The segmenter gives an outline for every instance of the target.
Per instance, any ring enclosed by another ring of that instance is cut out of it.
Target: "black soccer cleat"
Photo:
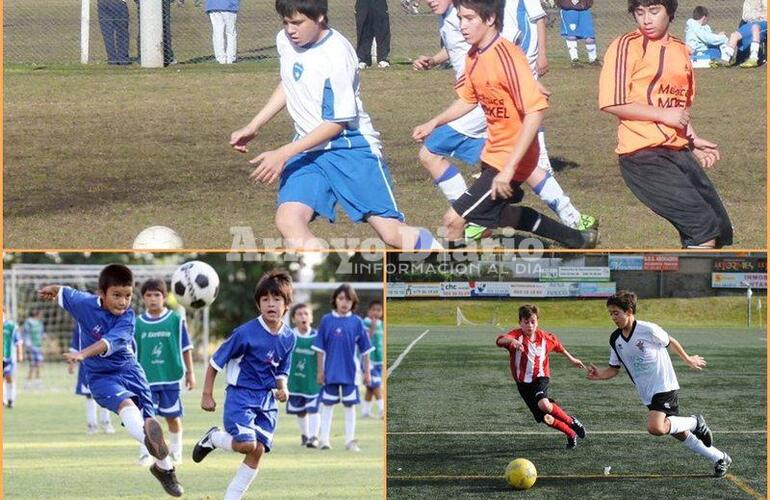
[[[576,448],[577,444],[577,436],[567,437],[567,443],[566,448],[568,449],[572,449]]]
[[[596,248],[599,242],[599,233],[598,229],[593,228],[580,231],[581,235],[581,244],[576,248],[583,249],[591,249]]]
[[[691,432],[707,447],[712,447],[712,433],[710,429],[706,423],[704,417],[701,415],[693,416],[697,421],[696,428]]]
[[[165,459],[169,453],[168,447],[163,437],[161,426],[153,417],[145,421],[144,428],[145,438],[144,443],[150,455],[159,460]]]
[[[573,422],[570,427],[576,433],[578,437],[583,438],[585,438],[586,435],[586,431],[584,426],[576,417],[572,416]]]
[[[301,445],[302,447],[306,447],[309,440],[308,437],[303,434],[302,436],[301,434]]]
[[[307,448],[315,449],[319,448],[320,444],[319,440],[317,437],[313,436],[308,439],[306,445]]]
[[[714,465],[714,477],[724,477],[727,473],[728,469],[732,463],[731,457],[725,452],[723,452],[724,458],[717,461]]]
[[[192,458],[195,463],[199,463],[211,452],[215,449],[215,447],[211,439],[211,435],[216,431],[220,431],[219,427],[215,426],[207,431],[198,441],[194,447],[192,454]]]
[[[167,471],[160,468],[157,464],[153,464],[150,468],[152,475],[158,479],[166,493],[171,496],[176,497],[181,497],[185,491],[182,486],[178,481],[175,474],[175,468]]]

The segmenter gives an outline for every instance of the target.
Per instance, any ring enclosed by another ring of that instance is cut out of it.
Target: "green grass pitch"
[[[161,486],[148,470],[135,464],[138,457],[138,445],[118,423],[118,416],[112,415],[117,434],[86,436],[83,397],[74,395],[75,376],[68,376],[62,363],[44,365],[45,391],[24,391],[23,380],[19,383],[17,405],[11,410],[3,409],[3,497],[10,499],[155,499],[165,497]],[[293,416],[287,416],[281,406],[273,451],[263,458],[258,476],[252,484],[245,498],[293,499],[298,498],[380,498],[383,493],[383,423],[379,420],[357,420],[357,435],[362,451],[358,455],[344,450],[344,416],[340,406],[335,407],[331,451],[310,450],[299,446],[299,432]],[[217,413],[207,413],[200,409],[200,388],[184,394],[184,462],[176,467],[178,478],[185,488],[185,497],[194,499],[221,498],[242,459],[242,455],[215,451],[199,464],[192,463],[191,454],[195,441],[212,425],[222,426],[223,388],[220,376],[215,393]],[[26,376],[26,365],[16,375]]]

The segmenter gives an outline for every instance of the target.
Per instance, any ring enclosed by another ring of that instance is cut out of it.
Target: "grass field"
[[[510,377],[506,353],[493,345],[500,328],[489,326],[456,327],[418,324],[421,317],[403,301],[390,302],[388,310],[388,360],[390,366],[418,336],[426,333],[402,359],[388,380],[388,495],[397,498],[569,498],[698,498],[721,499],[764,498],[767,494],[766,467],[766,341],[764,329],[724,329],[707,321],[691,324],[690,328],[670,327],[668,331],[684,345],[689,354],[702,354],[710,364],[702,373],[690,372],[679,359],[673,360],[681,388],[679,405],[683,414],[703,413],[714,431],[715,446],[730,453],[734,460],[727,479],[713,479],[711,464],[669,437],[655,437],[645,433],[647,411],[625,373],[609,381],[592,382],[558,355],[551,356],[551,394],[567,412],[579,416],[589,431],[576,450],[566,451],[564,435],[535,423],[519,396]],[[547,321],[540,325],[555,332],[571,352],[583,361],[605,365],[608,355],[607,339],[612,327],[600,317],[594,327],[550,327]],[[515,493],[506,486],[501,476],[509,460],[524,456],[536,465],[540,477],[531,491]],[[554,310],[552,303],[544,303],[555,319],[568,317]],[[667,323],[653,313],[642,318]],[[610,476],[603,476],[604,466],[613,467]]]
[[[86,436],[83,398],[73,394],[74,377],[66,375],[64,365],[57,363],[44,366],[46,390],[36,392],[24,391],[20,383],[17,406],[11,410],[3,409],[3,498],[30,499],[101,499],[105,498],[148,499],[164,498],[163,490],[148,470],[136,465],[138,446],[118,424],[116,415],[112,419],[117,428],[116,435]],[[381,498],[383,490],[383,421],[357,420],[357,434],[362,452],[356,455],[345,451],[343,443],[344,417],[340,408],[336,409],[332,432],[332,451],[326,452],[301,448],[295,418],[287,416],[281,407],[273,452],[264,457],[259,474],[245,498]],[[223,387],[217,387],[215,395],[218,405],[217,413],[205,413],[199,408],[200,389],[184,394],[184,462],[177,467],[178,478],[185,488],[185,497],[194,499],[221,498],[242,459],[241,455],[218,452],[211,454],[199,465],[190,458],[195,441],[212,425],[222,425]]]

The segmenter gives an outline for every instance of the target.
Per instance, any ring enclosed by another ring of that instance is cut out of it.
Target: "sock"
[[[586,49],[588,56],[589,63],[590,62],[594,62],[597,58],[597,48],[595,42],[589,44],[587,41],[586,45]]]
[[[580,223],[580,213],[571,202],[569,197],[566,195],[558,182],[549,172],[546,177],[532,189],[538,195],[543,202],[547,204],[552,211],[556,213],[564,225],[574,228]]]
[[[461,196],[467,188],[466,183],[459,169],[455,165],[450,165],[439,178],[434,180],[434,184],[437,185],[449,202],[451,203]]]
[[[14,379],[12,382],[8,383],[9,385],[9,395],[8,400],[11,401],[15,401],[16,399],[16,382]]]
[[[724,453],[713,446],[707,447],[693,434],[690,432],[683,442],[684,445],[694,452],[708,459],[713,463],[724,458]]]
[[[307,415],[297,417],[297,422],[299,430],[302,436],[304,436],[308,437],[309,435],[308,424],[309,424],[308,419],[308,415],[306,414]]]
[[[162,470],[166,471],[174,469],[173,468],[173,464],[172,464],[170,455],[166,456],[163,460],[155,460],[155,464]]]
[[[576,436],[576,433],[566,424],[555,418],[552,424],[545,424],[563,433],[571,438]]]
[[[103,426],[111,425],[111,419],[110,412],[107,408],[99,407],[100,421]]]
[[[578,45],[576,40],[566,40],[566,45],[568,49],[570,60],[574,61],[578,59]]]
[[[540,154],[539,155],[537,167],[542,169],[550,173],[554,172],[553,171],[545,141],[544,136],[544,128],[542,127],[538,130],[537,137]]]
[[[725,46],[721,56],[722,60],[726,62],[729,62],[732,58],[735,53],[735,49],[729,46]]]
[[[573,421],[572,417],[568,415],[556,404],[552,402],[552,409],[550,413],[553,417],[559,421],[563,422],[568,425],[572,425]]]
[[[320,426],[320,422],[321,422],[319,413],[312,413],[307,416],[309,423],[308,428],[309,426],[309,432],[308,437],[314,437],[318,438],[319,434]]]
[[[145,435],[143,427],[144,427],[144,420],[140,411],[136,406],[128,406],[119,411],[119,416],[124,426],[130,435],[141,444],[144,444]],[[95,418],[95,411],[94,413],[94,420]]]
[[[369,401],[363,400],[361,404],[362,404],[362,408],[361,415],[363,416],[370,415],[371,409],[371,401]]]
[[[752,42],[750,45],[750,59],[754,60],[758,60],[759,47],[759,43],[757,42]]]
[[[211,438],[211,442],[215,447],[226,451],[233,452],[232,444],[233,440],[231,435],[225,431],[219,430],[212,433]]]
[[[414,248],[415,250],[424,249],[442,249],[441,245],[436,241],[431,233],[426,229],[420,227],[418,237]]]
[[[324,404],[321,404],[320,418],[321,422],[320,429],[320,442],[323,444],[330,444],[330,437],[333,414],[333,406]]]
[[[259,469],[253,469],[244,463],[241,463],[234,477],[229,484],[224,497],[224,500],[240,500],[248,489],[250,485],[257,475]]]
[[[691,431],[695,429],[697,425],[697,420],[693,417],[670,416],[666,418],[670,421],[670,429],[669,434],[677,434],[684,431]]]
[[[169,431],[169,447],[170,453],[178,454],[182,454],[182,429],[180,429],[178,433],[173,433]]]
[[[90,398],[86,398],[85,408],[86,416],[86,421],[88,426],[97,426],[97,408],[98,406],[94,399]]]
[[[499,222],[500,227],[510,227],[532,233],[558,242],[569,248],[578,248],[583,244],[583,239],[580,231],[575,230],[553,220],[528,207],[523,207],[512,205],[508,205],[502,210]]]
[[[355,439],[356,415],[355,406],[347,406],[344,408],[345,414],[345,442],[346,444],[350,442]]]
[[[384,400],[385,399],[381,398],[376,401],[379,411],[380,415],[382,415],[384,411]]]
[[[144,444],[141,444],[140,447],[139,451],[139,455],[140,457],[149,456],[149,452],[147,448]]]

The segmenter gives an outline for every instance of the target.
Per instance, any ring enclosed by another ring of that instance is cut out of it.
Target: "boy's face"
[[[708,22],[708,16],[703,16],[699,21],[701,25],[706,25]]]
[[[335,299],[335,309],[337,313],[342,314],[346,314],[352,310],[353,301],[348,297],[346,293],[342,292],[337,295]]]
[[[145,307],[149,312],[154,313],[161,311],[163,307],[165,298],[162,292],[155,290],[147,290],[144,294],[142,298]]]
[[[638,6],[634,11],[634,17],[640,29],[646,38],[654,40],[660,39],[667,34],[670,20],[667,10],[663,5],[658,4],[654,4],[649,6]]]
[[[309,328],[312,323],[313,319],[312,311],[306,307],[295,310],[293,317],[294,324],[300,329],[305,330]]]
[[[631,323],[633,322],[633,313],[630,311],[627,312],[618,307],[614,305],[609,305],[607,308],[611,319],[617,327],[622,329],[627,327]]]
[[[133,292],[133,286],[128,285],[126,286],[109,286],[106,291],[100,292],[103,308],[114,315],[119,316],[126,312],[130,306]]]
[[[319,39],[322,32],[326,27],[321,18],[317,20],[312,19],[296,11],[292,16],[283,18],[284,29],[288,37],[295,45],[302,46],[314,43]]]
[[[460,19],[460,25],[461,31],[466,41],[472,45],[478,45],[491,30],[494,30],[494,16],[486,21],[482,20],[478,13],[464,6],[460,6],[458,10],[458,15]]]
[[[286,313],[287,305],[283,297],[282,296],[269,293],[260,297],[258,303],[259,309],[261,314],[267,323],[278,324]]]
[[[433,13],[438,15],[442,15],[449,9],[452,4],[452,0],[428,0],[427,4]]]
[[[373,319],[381,319],[383,314],[383,309],[382,305],[378,304],[371,306],[368,311],[368,316]]]
[[[525,335],[530,336],[534,334],[538,327],[538,318],[536,314],[533,314],[527,318],[520,319],[519,325]]]

